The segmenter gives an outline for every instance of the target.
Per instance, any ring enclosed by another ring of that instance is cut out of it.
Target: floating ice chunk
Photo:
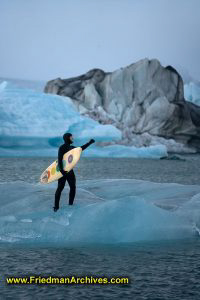
[[[122,136],[121,131],[113,126],[111,125],[102,125],[91,119],[87,118],[84,119],[84,120],[70,126],[69,131],[74,134],[75,138],[79,140],[84,142],[92,137],[98,140],[99,141],[104,140],[102,141],[116,140],[120,140]]]
[[[61,202],[60,210],[56,213],[53,212],[49,201],[49,197],[45,197],[47,193],[54,193],[54,186],[46,186],[34,185],[23,183],[24,190],[20,188],[21,182],[12,183],[12,191],[12,195],[4,195],[4,189],[10,187],[11,183],[0,185],[0,194],[6,197],[6,201],[2,201],[0,223],[0,242],[23,242],[38,244],[47,242],[55,244],[59,243],[63,244],[80,243],[115,243],[170,239],[181,239],[190,238],[197,234],[200,222],[200,186],[194,185],[187,185],[160,183],[156,183],[138,180],[107,179],[109,180],[92,180],[80,182],[77,188],[77,196],[74,207],[69,207]],[[10,216],[12,220],[16,222],[8,222]],[[23,192],[26,191],[27,195]]]
[[[195,104],[200,106],[200,85],[198,85],[192,82],[189,83],[184,85],[184,95],[186,100],[194,103]]]
[[[107,146],[100,148],[94,147],[90,149],[88,149],[88,151],[84,153],[84,156],[97,157],[125,157],[142,158],[140,157],[147,158],[156,158],[165,157],[168,155],[166,146],[162,145],[158,145],[146,147],[142,147],[138,148],[133,146],[115,145],[110,145],[112,146]]]
[[[4,91],[8,84],[7,81],[4,81],[0,83],[0,93]]]
[[[30,219],[22,219],[19,221],[26,223],[31,223],[33,221]]]

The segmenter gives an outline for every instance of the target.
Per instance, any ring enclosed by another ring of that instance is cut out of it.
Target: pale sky
[[[200,49],[200,0],[0,0],[0,77],[41,80],[50,80],[58,77],[65,78],[82,74],[93,68],[101,68],[106,71],[111,71],[128,65],[146,57],[150,59],[157,58],[165,65],[180,66],[186,68],[193,77],[200,80],[200,63],[199,59]]]

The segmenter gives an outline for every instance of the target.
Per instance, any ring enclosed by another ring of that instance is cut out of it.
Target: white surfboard
[[[59,169],[58,162],[56,159],[45,171],[44,171],[40,177],[40,181],[43,185],[44,184],[50,183],[57,180],[63,176]],[[80,158],[82,152],[82,148],[80,147],[78,147],[71,150],[64,154],[62,164],[63,162],[63,169],[68,172],[76,165]]]

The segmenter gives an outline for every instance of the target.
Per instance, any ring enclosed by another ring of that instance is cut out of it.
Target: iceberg
[[[71,132],[74,136],[75,140],[75,146],[79,146],[86,142],[91,138],[95,139],[97,143],[88,149],[83,155],[89,156],[136,157],[146,157],[159,158],[167,155],[166,146],[156,145],[149,147],[138,148],[134,147],[127,147],[123,145],[112,145],[102,147],[99,143],[104,142],[113,142],[121,139],[122,135],[121,131],[111,124],[103,125],[94,120],[89,117],[81,115],[78,111],[72,100],[69,98],[56,95],[51,95],[43,93],[26,88],[20,88],[8,82],[4,81],[0,84],[0,119],[1,123],[0,134],[0,156],[56,156],[59,145],[62,143],[62,135],[67,131]]]
[[[7,136],[40,137],[49,137],[62,136],[65,131],[69,130],[79,123],[79,129],[84,128],[87,137],[90,130],[99,132],[99,137],[103,138],[108,128],[108,138],[120,138],[121,136],[120,131],[111,125],[102,125],[89,118],[81,116],[77,111],[70,98],[65,98],[53,95],[48,95],[27,89],[11,88],[7,89],[4,82],[0,85],[3,86],[0,96],[0,117],[1,123],[0,136]],[[82,137],[84,137],[84,133],[82,133]]]
[[[193,82],[191,82],[189,83],[184,85],[184,95],[186,100],[195,104],[199,106],[200,106],[200,85],[197,84]]]
[[[159,142],[167,147],[168,152],[178,151],[190,153],[199,151],[200,147],[200,137],[199,133],[200,121],[200,109],[192,103],[187,102],[184,98],[184,85],[181,75],[171,66],[163,67],[157,59],[150,59],[146,58],[127,66],[116,70],[112,72],[106,72],[96,68],[76,77],[64,79],[58,78],[48,81],[44,90],[47,93],[70,97],[76,106],[79,112],[105,124],[111,124],[122,130],[122,141],[124,145],[137,146],[137,141],[135,144],[135,134],[142,146],[151,146],[155,141],[155,137],[162,137]],[[145,140],[141,135],[148,134],[150,138]],[[169,138],[175,142],[171,149],[171,143],[168,143]]]
[[[21,182],[13,182],[0,184],[1,201],[0,224],[0,243],[24,243],[36,245],[46,243],[69,245],[76,243],[89,244],[87,243],[104,244],[108,244],[131,243],[141,241],[166,240],[177,239],[190,239],[199,236],[200,217],[200,186],[194,185],[184,185],[172,183],[155,183],[146,181],[130,179],[107,179],[105,180],[88,180],[79,182],[77,189],[77,193],[75,204],[71,207],[67,206],[66,195],[62,194],[60,210],[55,214],[52,209],[54,193],[56,188],[56,183],[49,185],[32,184]],[[13,193],[7,193],[8,189],[12,189]]]
[[[143,158],[149,158],[156,159],[162,157],[167,157],[167,151],[165,146],[163,145],[159,145],[146,147],[142,147],[138,148],[133,146],[115,145],[110,145],[102,148],[98,147],[94,147],[88,151],[84,153],[84,156],[95,157],[122,157]]]
[[[4,91],[8,84],[8,82],[6,81],[4,81],[0,83],[0,93]]]

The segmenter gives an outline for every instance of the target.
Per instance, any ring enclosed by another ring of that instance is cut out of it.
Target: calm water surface
[[[185,184],[200,184],[200,155],[182,155],[183,160],[168,160],[146,159],[120,158],[82,158],[74,169],[76,174],[77,180],[94,179],[120,178],[129,179],[131,178],[157,182],[173,182]],[[22,158],[18,157],[14,158],[7,158],[0,157],[0,182],[16,181],[17,180],[29,182],[33,183],[37,183],[42,172],[44,170],[51,164],[54,159],[50,158],[37,158],[39,157],[31,158]]]

